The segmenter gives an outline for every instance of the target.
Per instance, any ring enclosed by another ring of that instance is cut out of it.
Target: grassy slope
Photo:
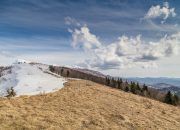
[[[0,99],[0,129],[58,129],[56,130],[65,129],[73,130],[90,129],[134,129],[167,129],[176,129],[180,128],[180,108],[165,104],[145,98],[121,91],[90,82],[89,81],[79,80],[74,81],[70,80],[63,89],[54,93],[42,95],[28,97],[28,96],[19,97],[11,99]]]

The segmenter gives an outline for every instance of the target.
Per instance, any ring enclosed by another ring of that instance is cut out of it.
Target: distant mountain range
[[[140,78],[134,77],[136,78],[127,78],[128,80],[137,81],[143,84],[144,83],[150,85],[158,84],[159,83],[163,83],[175,86],[180,87],[180,78],[167,78],[163,77],[157,78],[149,78],[151,77],[144,78]]]
[[[156,78],[140,78],[134,77],[136,78],[126,78],[130,81],[140,82],[138,83],[142,84],[145,84],[157,89],[160,91],[165,92],[171,91],[171,92],[175,93],[180,96],[180,78],[162,78],[164,77]]]
[[[176,92],[180,91],[180,87],[178,86],[174,86],[169,84],[163,83],[160,83],[152,85],[154,87],[160,90],[161,91],[166,92],[171,91],[172,92]]]

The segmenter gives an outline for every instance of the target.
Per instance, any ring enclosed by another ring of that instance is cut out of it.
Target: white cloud
[[[14,60],[14,56],[13,56],[8,52],[4,51],[0,51],[0,61],[1,59],[0,66],[2,66],[11,65]]]
[[[76,29],[73,31],[69,31],[72,32],[72,46],[75,47],[81,47],[81,46],[85,49],[91,49],[96,48],[101,46],[101,44],[96,36],[90,33],[89,29],[85,26],[84,26],[79,29],[81,30]]]
[[[82,26],[81,29],[72,31],[72,43],[73,47],[76,47],[80,45],[82,46],[84,51],[88,53],[90,53],[90,58],[86,60],[83,63],[79,64],[90,68],[109,69],[127,68],[125,67],[131,68],[136,66],[140,66],[144,68],[155,67],[157,67],[156,62],[157,61],[162,58],[166,57],[170,57],[177,54],[179,50],[180,42],[180,33],[172,34],[174,35],[165,36],[158,41],[156,42],[151,42],[153,41],[147,42],[143,40],[142,41],[141,35],[139,35],[135,37],[131,37],[123,36],[119,37],[117,41],[106,45],[100,42],[97,37],[93,34],[91,34],[87,26]]]
[[[76,59],[78,61],[84,59],[84,54],[83,56],[78,52],[67,50],[67,48],[63,46],[70,43],[66,40],[61,38],[51,37],[41,37],[21,38],[12,38],[0,37],[0,45],[1,43],[0,50],[0,66],[3,65],[10,65],[18,59],[24,59],[30,61],[45,63],[51,64],[66,65],[72,65],[76,63]]]
[[[161,21],[161,23],[165,23],[164,22],[167,18],[171,16],[174,17],[176,16],[175,9],[176,8],[170,8],[168,2],[164,2],[164,5],[161,7],[160,5],[152,6],[145,15],[144,18],[146,19],[150,19],[159,18],[157,17],[163,18],[164,21]]]
[[[70,25],[81,26],[81,24],[75,19],[71,17],[67,16],[68,17],[65,17],[64,21],[65,19],[65,24]]]
[[[0,55],[6,57],[7,58],[9,57],[13,58],[14,57],[10,52],[6,51],[0,51]]]

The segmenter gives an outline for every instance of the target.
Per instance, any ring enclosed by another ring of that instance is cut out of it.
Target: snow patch
[[[13,87],[17,95],[17,96],[24,95],[34,95],[42,93],[47,93],[56,91],[59,89],[61,89],[66,81],[63,77],[59,76],[58,77],[53,75],[49,73],[47,65],[33,64],[28,64],[23,62],[20,64],[14,64],[11,69],[12,70],[7,70],[3,72],[3,76],[1,77],[0,78],[0,96],[4,96],[8,93],[5,92],[10,88]]]

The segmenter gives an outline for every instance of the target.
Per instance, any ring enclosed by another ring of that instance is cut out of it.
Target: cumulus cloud
[[[85,49],[90,49],[97,48],[101,46],[101,44],[96,36],[91,33],[90,32],[88,28],[86,27],[88,26],[84,26],[79,29],[75,29],[74,31],[69,31],[72,32],[72,42],[73,40],[72,45],[74,47],[80,47],[80,46],[84,48]]]
[[[124,35],[120,37],[114,42],[107,45],[99,41],[99,40],[94,34],[90,33],[90,32],[87,26],[84,26],[79,29],[75,29],[71,32],[72,34],[72,46],[81,48],[82,47],[85,52],[90,53],[90,58],[85,60],[84,62],[80,64],[82,66],[91,68],[108,69],[116,69],[128,67],[140,66],[144,68],[155,67],[157,67],[156,61],[157,61],[162,58],[167,57],[169,57],[178,54],[180,43],[180,33],[172,34],[174,35],[165,36],[156,42],[149,41],[149,42],[142,40],[141,35],[137,35],[136,37],[128,37]]]
[[[171,8],[169,7],[169,3],[168,2],[164,2],[164,5],[161,7],[160,5],[152,6],[145,15],[144,18],[147,19],[152,19],[159,18],[157,17],[163,18],[164,21],[161,21],[161,23],[164,23],[167,18],[171,16],[174,17],[176,16],[175,9],[176,8]]]

